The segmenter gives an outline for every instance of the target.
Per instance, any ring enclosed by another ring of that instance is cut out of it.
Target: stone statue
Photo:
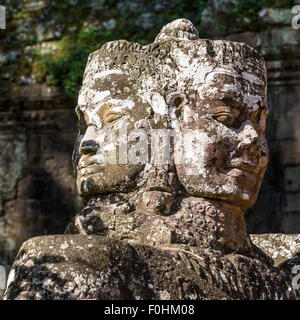
[[[5,299],[294,299],[296,295],[287,272],[282,272],[274,266],[271,258],[253,244],[247,232],[244,217],[245,211],[255,203],[268,162],[268,147],[265,137],[266,118],[268,114],[266,96],[266,68],[262,57],[253,49],[242,43],[199,39],[198,32],[188,19],[177,19],[163,28],[152,44],[145,46],[123,40],[107,43],[89,57],[76,109],[80,131],[74,149],[73,160],[77,178],[77,187],[86,207],[68,224],[64,235],[45,236],[31,239],[23,244],[10,273]]]

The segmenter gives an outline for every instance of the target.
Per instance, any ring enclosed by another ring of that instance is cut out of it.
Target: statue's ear
[[[176,92],[169,94],[166,98],[167,103],[169,108],[174,108],[176,117],[179,117],[181,113],[186,102],[186,98],[184,94]]]

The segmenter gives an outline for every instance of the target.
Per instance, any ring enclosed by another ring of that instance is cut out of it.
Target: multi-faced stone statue
[[[257,51],[242,43],[199,39],[198,32],[188,20],[180,19],[165,26],[151,45],[143,46],[122,40],[108,43],[89,57],[76,109],[80,131],[75,146],[73,158],[78,190],[86,207],[73,218],[63,236],[48,236],[29,240],[22,247],[11,272],[6,298],[53,299],[152,299],[286,299],[294,297],[288,276],[272,266],[272,260],[253,244],[247,232],[244,217],[245,211],[255,203],[268,162],[268,148],[265,135],[267,113],[265,63]]]

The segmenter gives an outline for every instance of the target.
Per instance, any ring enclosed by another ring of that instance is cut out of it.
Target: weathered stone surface
[[[251,235],[251,238],[254,244],[256,245],[261,249],[269,256],[274,260],[274,266],[285,272],[289,275],[291,283],[295,279],[300,262],[300,235],[298,234],[291,235],[283,234],[263,234],[259,235]],[[300,298],[299,291],[296,294],[298,300]],[[291,218],[287,221],[293,221]],[[296,281],[296,285],[299,283]]]
[[[259,8],[256,15],[255,9],[261,1],[253,3],[249,10],[241,13],[241,17],[237,17],[237,4],[247,5],[247,1],[207,1],[203,14],[208,13],[201,30],[198,17],[200,11],[192,6],[199,1],[182,1],[182,7],[168,1],[118,1],[116,8],[111,9],[106,7],[101,0],[81,1],[71,6],[72,14],[70,12],[70,1],[48,1],[30,1],[35,11],[24,7],[30,2],[4,0],[0,2],[9,10],[8,21],[9,29],[0,33],[1,102],[1,137],[11,145],[16,143],[24,127],[35,132],[25,134],[27,140],[25,151],[29,175],[34,172],[33,183],[47,189],[42,184],[51,185],[50,192],[51,201],[46,200],[50,193],[43,192],[34,207],[32,199],[28,199],[32,210],[31,217],[41,216],[41,212],[38,208],[38,201],[44,207],[50,208],[51,216],[55,216],[55,224],[45,228],[40,218],[34,218],[28,226],[23,218],[23,235],[33,236],[48,233],[62,232],[68,219],[75,210],[80,207],[74,187],[74,180],[71,174],[64,176],[63,172],[71,172],[70,155],[76,133],[74,116],[72,110],[74,102],[62,102],[63,95],[50,94],[46,104],[44,99],[49,87],[55,92],[56,88],[48,85],[49,78],[43,78],[43,69],[36,61],[37,55],[44,59],[46,54],[52,53],[56,55],[66,36],[77,37],[79,33],[93,30],[101,32],[106,38],[111,39],[121,30],[125,32],[133,24],[132,36],[141,39],[145,43],[154,38],[152,31],[175,16],[190,16],[199,30],[202,38],[225,39],[247,43],[261,51],[266,45],[268,54],[266,58],[268,73],[268,106],[270,113],[267,132],[270,148],[270,164],[257,202],[246,217],[249,231],[255,233],[278,232],[295,233],[300,232],[300,209],[283,213],[282,208],[290,206],[286,201],[297,202],[298,193],[286,190],[285,168],[292,166],[298,169],[300,162],[298,121],[299,117],[299,48],[297,37],[299,30],[292,31],[291,26],[262,22],[259,13],[263,8]],[[16,241],[12,236],[18,235],[11,220],[10,231],[7,230],[6,208],[10,209],[11,203],[5,207],[2,203],[0,254],[0,264],[5,265],[8,271],[18,248],[15,243],[20,243],[25,240],[18,237]],[[151,12],[155,14],[155,28],[140,36],[140,29],[135,26],[136,16],[142,16],[144,24],[153,23],[151,16],[142,14]],[[282,1],[273,1],[271,6],[273,11],[283,12],[290,11],[292,6],[281,8]],[[22,167],[23,163],[21,157],[10,157],[9,167]],[[43,174],[35,171],[38,160],[50,175],[43,179]],[[222,14],[235,13],[229,18],[215,19],[215,7]],[[45,159],[39,142],[45,139],[44,147],[48,147],[49,159]],[[56,146],[47,137],[52,137],[59,142],[62,135],[67,144]],[[18,194],[29,194],[23,181]],[[14,223],[18,231],[23,210],[12,217],[18,216],[19,222]],[[3,171],[12,174],[4,162]],[[287,29],[290,29],[289,36],[282,40]],[[6,191],[0,188],[0,205],[2,196]],[[63,193],[66,202],[57,198]],[[14,122],[8,118],[8,114],[15,116]],[[282,39],[276,41],[277,31]],[[52,125],[45,121],[51,117]],[[26,176],[24,180],[29,182],[30,178]],[[12,184],[11,189],[16,190],[16,186]],[[25,216],[30,216],[27,208]],[[226,32],[226,23],[230,27]],[[150,35],[144,40],[144,34]],[[68,129],[68,135],[62,134]],[[57,216],[52,210],[57,210]],[[21,118],[18,110],[22,111]],[[46,81],[47,85],[41,87]],[[284,196],[289,191],[288,197]]]
[[[279,266],[283,263],[287,261],[292,259],[300,253],[300,235],[298,234],[293,235],[289,234],[252,234],[251,239],[255,245],[259,247],[263,251],[274,260],[274,265]]]
[[[191,246],[219,249],[230,248],[230,249],[249,254],[249,249],[252,245],[249,239],[245,237],[246,230],[242,217],[238,215],[232,215],[228,212],[230,209],[235,210],[229,204],[227,213],[223,206],[219,206],[215,203],[210,201],[205,201],[196,197],[180,198],[176,199],[171,212],[166,215],[161,215],[161,211],[156,214],[151,214],[151,207],[147,213],[144,207],[140,205],[143,201],[140,197],[143,192],[137,194],[131,194],[123,197],[117,196],[103,196],[99,199],[92,202],[77,215],[67,228],[65,233],[93,235],[92,234],[104,236],[111,238],[146,244],[158,247],[168,247],[172,245],[178,245],[187,248]],[[256,256],[255,249],[253,247],[253,255]],[[215,232],[209,232],[212,228]]]
[[[3,205],[4,201],[10,200],[16,196],[16,191],[14,187],[21,176],[22,168],[23,164],[26,160],[26,153],[25,149],[26,141],[26,137],[23,133],[15,135],[11,134],[10,135],[4,134],[0,135],[0,147],[1,151],[0,158],[0,190],[4,190],[0,197],[0,215],[3,211]],[[11,159],[16,159],[12,163]]]
[[[86,206],[69,224],[63,236],[49,236],[31,239],[24,244],[17,257],[9,278],[5,299],[267,299],[296,299],[297,293],[291,282],[291,272],[286,266],[281,269],[273,266],[273,260],[251,242],[244,218],[245,211],[255,203],[268,162],[269,154],[265,133],[268,112],[266,102],[266,70],[263,58],[252,48],[242,43],[223,41],[202,40],[192,23],[184,18],[165,25],[152,44],[145,46],[123,40],[108,42],[89,56],[76,109],[80,133],[74,147],[73,163],[77,176],[77,189]],[[170,139],[167,146],[160,141]]]
[[[277,24],[290,25],[292,20],[293,16],[291,8],[265,8],[260,11],[259,11],[258,15],[262,23],[267,24]]]
[[[157,299],[161,300],[178,299],[192,300],[199,299],[282,299],[291,298],[287,285],[277,269],[263,263],[259,260],[236,254],[220,255],[220,252],[204,251],[196,248],[186,251],[179,248],[157,248],[150,246],[135,244],[130,244],[112,239],[95,236],[73,235],[47,236],[30,239],[22,247],[10,273],[5,299],[106,299],[128,299],[133,300],[148,299]]]

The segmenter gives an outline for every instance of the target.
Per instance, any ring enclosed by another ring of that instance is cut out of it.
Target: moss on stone
[[[22,83],[22,77],[28,77],[33,82],[54,84],[63,88],[67,95],[75,97],[81,82],[84,69],[89,53],[100,48],[105,42],[122,39],[145,45],[153,41],[156,35],[164,24],[178,18],[186,18],[192,21],[200,32],[200,37],[205,38],[208,30],[201,30],[202,11],[213,4],[208,0],[193,0],[187,1],[175,0],[170,3],[158,1],[118,1],[112,0],[86,1],[70,0],[38,1],[33,0],[22,3],[15,1],[2,1],[7,9],[7,29],[5,33],[0,30],[0,43],[5,42],[5,49],[0,47],[0,51],[7,55],[13,50],[20,50],[21,54],[17,61],[10,61],[0,67],[2,74],[9,74],[4,78],[0,79],[0,82],[11,82]],[[224,6],[220,5],[222,13],[214,12],[213,16],[215,32],[220,35],[227,35],[233,28],[246,26],[248,31],[259,31],[264,28],[258,20],[258,12],[265,7],[292,7],[292,0],[232,0],[233,5],[224,13]],[[26,52],[27,47],[45,44],[53,40],[57,41],[60,50],[38,55]]]
[[[73,0],[56,0],[51,2],[41,1],[31,1],[11,8],[9,2],[6,3],[8,13],[8,33],[0,36],[0,41],[8,34],[7,40],[9,44],[5,49],[6,53],[15,48],[21,49],[22,53],[19,60],[9,64],[10,81],[20,83],[22,77],[31,77],[32,82],[44,82],[62,87],[68,96],[75,96],[81,83],[84,69],[89,53],[98,49],[106,42],[120,39],[124,39],[144,45],[154,40],[155,36],[164,24],[179,17],[184,17],[190,19],[199,25],[201,17],[201,13],[205,7],[207,0],[174,1],[170,4],[145,0],[141,3],[137,1],[132,2],[108,0],[90,2]],[[26,47],[46,43],[54,38],[58,41],[59,50],[44,54],[37,54],[29,53],[29,63]],[[29,24],[29,30],[23,28],[25,22]],[[5,72],[4,68],[0,65],[1,71]]]

